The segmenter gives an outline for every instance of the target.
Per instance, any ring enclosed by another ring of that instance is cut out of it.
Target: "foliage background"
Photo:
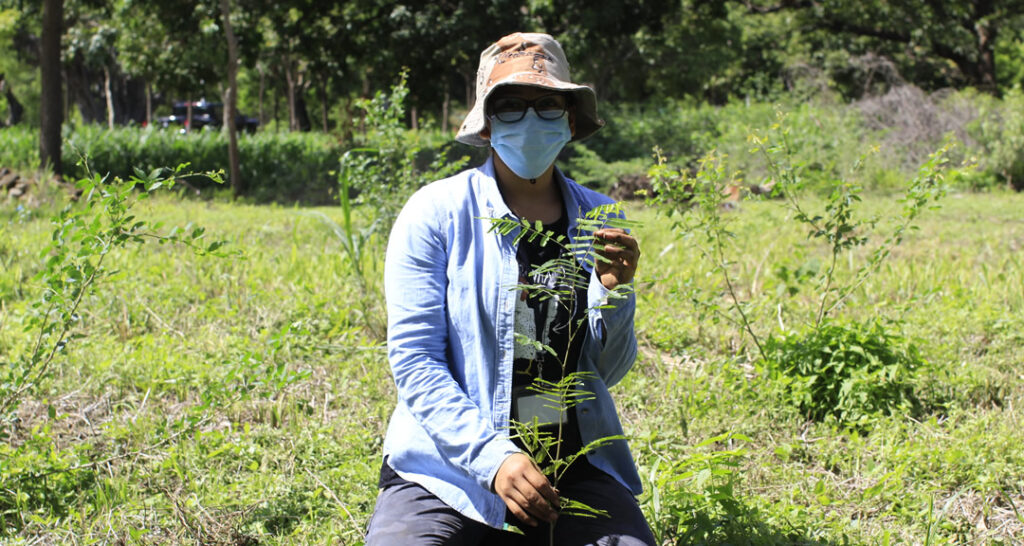
[[[636,202],[629,205],[645,255],[637,286],[640,359],[614,394],[646,486],[640,503],[663,544],[1016,544],[1024,534],[1022,387],[1024,292],[1022,204],[1024,153],[1024,8],[1019,0],[927,2],[680,1],[594,2],[563,0],[407,3],[231,0],[229,13],[242,47],[240,105],[262,121],[260,132],[240,139],[247,195],[230,203],[203,177],[185,177],[175,193],[134,203],[131,214],[173,232],[226,241],[226,257],[198,257],[191,249],[168,244],[125,245],[105,262],[110,274],[68,319],[77,334],[4,423],[0,456],[0,541],[34,543],[359,544],[374,502],[381,438],[396,397],[384,357],[385,319],[380,282],[388,224],[410,190],[488,152],[452,144],[453,131],[471,104],[478,50],[512,30],[549,30],[565,44],[577,79],[595,85],[608,126],[594,138],[570,147],[559,161],[573,178],[604,191],[645,178],[656,145],[676,172],[693,175],[708,152],[729,158],[721,179],[746,190],[770,183],[774,173],[751,149],[750,133],[770,128],[784,111],[809,208],[823,211],[837,187],[863,187],[863,218],[898,216],[895,200],[922,161],[945,140],[955,143],[950,163],[975,162],[978,168],[948,180],[951,194],[844,305],[842,328],[803,338],[820,289],[814,281],[828,255],[776,201],[750,198],[714,214],[730,224],[729,258],[712,264],[656,210]],[[184,134],[154,127],[173,101],[222,95],[226,56],[219,2],[206,1],[65,0],[62,69],[66,79],[65,172],[69,181],[89,175],[74,149],[89,157],[90,169],[120,188],[148,188],[153,169],[189,163],[195,171],[224,169],[226,138],[215,129]],[[28,352],[52,254],[91,239],[53,236],[82,207],[53,186],[39,185],[26,200],[0,202],[0,364],[7,373]],[[5,85],[26,108],[21,124],[0,128],[0,164],[32,177],[38,155],[40,3],[0,0],[0,66]],[[796,374],[756,355],[747,336],[717,312],[731,305],[720,280],[723,269],[733,278],[741,302],[779,345],[774,354],[828,355],[850,350],[902,359],[903,365],[841,358]],[[887,226],[868,221],[855,230],[867,243],[839,256],[852,265],[877,248]],[[817,397],[819,377],[837,398]]]

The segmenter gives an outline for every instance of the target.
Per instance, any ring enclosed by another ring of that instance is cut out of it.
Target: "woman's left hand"
[[[611,290],[618,286],[632,281],[637,268],[640,252],[636,239],[620,228],[603,228],[594,232],[595,240],[595,249],[598,254],[609,261],[596,260],[596,274],[605,288]]]

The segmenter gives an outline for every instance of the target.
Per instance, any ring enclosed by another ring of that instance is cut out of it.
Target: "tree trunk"
[[[61,127],[63,119],[62,80],[61,79],[61,43],[63,16],[63,0],[43,0],[42,33],[40,52],[41,99],[40,117],[41,121],[40,148],[40,162],[43,169],[50,168],[57,175],[61,175]]]
[[[352,141],[354,137],[354,121],[353,100],[350,94],[346,99],[344,108],[346,113],[343,128],[342,127],[343,135],[343,141],[347,143]]]
[[[279,122],[280,100],[280,85],[274,85],[273,88],[273,113],[272,113],[274,125],[275,130],[279,130]]]
[[[24,107],[17,99],[10,87],[6,82],[4,74],[0,74],[0,92],[2,92],[6,100],[7,106],[7,116],[0,126],[13,126],[18,124],[23,120],[24,112]]]
[[[109,130],[113,130],[114,126],[114,108],[111,87],[111,78],[109,68],[110,67],[104,66],[103,70],[104,74],[104,91],[106,103],[107,125]]]
[[[285,75],[287,86],[287,101],[289,120],[289,131],[295,131],[298,129],[298,124],[296,112],[296,80],[295,67],[292,66],[291,59],[286,57],[284,65],[285,67]]]
[[[259,74],[258,106],[258,114],[261,128],[268,122],[265,115],[265,104],[264,97],[265,99],[266,77],[265,69],[261,64],[257,64],[257,70]]]
[[[145,96],[146,108],[145,123],[146,127],[150,127],[152,124],[152,87],[151,83],[147,80],[145,84]]]
[[[328,106],[328,100],[326,84],[326,76],[320,75],[318,83],[319,98],[321,105],[321,115],[322,129],[325,134],[329,131]]]
[[[418,112],[417,108],[414,104],[410,109],[411,125],[411,130],[418,130]]]
[[[448,87],[446,85],[444,92],[442,105],[441,126],[442,134],[448,134],[450,99],[450,95]]]
[[[227,73],[228,77],[228,88],[226,94],[224,113],[224,123],[229,139],[229,147],[230,181],[234,198],[241,196],[243,188],[240,172],[240,164],[237,137],[236,117],[237,113],[237,96],[238,46],[230,18],[230,0],[219,0],[222,13],[225,33],[227,41],[228,59]]]
[[[996,64],[994,52],[994,46],[996,41],[997,33],[988,21],[978,22],[975,26],[975,31],[978,38],[978,81],[979,88],[996,96],[999,96],[999,91],[996,80]]]
[[[305,99],[306,85],[300,85],[296,91],[295,107],[296,111],[296,121],[297,131],[306,132],[310,131],[312,126]]]

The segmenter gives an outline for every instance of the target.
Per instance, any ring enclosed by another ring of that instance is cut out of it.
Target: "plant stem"
[[[727,269],[722,247],[721,234],[716,229],[715,234],[715,249],[718,256],[719,266],[722,271],[723,277],[726,283],[728,291],[734,307],[740,315],[743,326],[750,336],[757,348],[762,359],[767,360],[767,356],[758,337],[753,331],[749,320],[740,303]]]
[[[833,248],[832,259],[825,278],[825,285],[820,298],[820,304],[816,318],[815,325],[816,330],[820,329],[825,313],[825,306],[832,283],[833,277],[837,262],[839,251],[839,247],[835,246]],[[831,306],[828,310],[832,310]]]
[[[66,321],[57,339],[50,349],[49,353],[46,357],[37,367],[34,373],[30,371],[26,374],[24,383],[9,396],[5,398],[0,406],[0,413],[5,413],[15,400],[32,386],[46,371],[51,363],[58,349],[62,347],[62,343],[72,327]],[[83,282],[78,294],[68,311],[68,316],[74,315],[88,289],[94,282],[99,273],[103,260],[109,251],[110,240],[108,239],[105,243],[95,268],[88,278]],[[41,340],[44,327],[41,327],[36,349],[31,360],[38,358],[38,344]],[[53,310],[52,306],[45,317]]]

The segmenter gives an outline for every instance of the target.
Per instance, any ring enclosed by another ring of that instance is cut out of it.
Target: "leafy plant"
[[[54,228],[50,244],[42,251],[43,269],[35,278],[44,286],[42,297],[32,306],[35,312],[27,319],[25,330],[33,332],[34,341],[26,352],[4,363],[0,388],[0,437],[7,437],[8,429],[16,420],[15,411],[25,396],[51,373],[51,367],[56,357],[65,351],[69,343],[82,337],[74,331],[81,320],[80,308],[84,299],[100,282],[119,273],[105,268],[103,264],[111,252],[151,240],[159,242],[184,244],[200,255],[216,254],[224,243],[220,241],[203,244],[204,229],[199,226],[186,231],[174,229],[167,233],[159,233],[160,226],[136,218],[131,209],[139,199],[144,199],[161,187],[172,188],[179,179],[193,175],[185,171],[187,164],[182,164],[172,170],[159,169],[148,173],[139,170],[128,180],[95,175],[81,179],[75,184],[82,193],[81,202],[70,204],[53,217]],[[219,181],[220,173],[203,173]],[[136,193],[136,185],[144,187],[142,193]]]
[[[723,309],[713,298],[693,288],[688,297],[703,317],[709,317],[715,320],[724,319],[746,332],[763,358],[765,354],[760,336],[754,330],[754,322],[750,317],[752,302],[742,299],[731,271],[730,242],[735,236],[730,227],[732,218],[725,214],[726,203],[739,183],[736,173],[727,173],[727,157],[711,152],[698,160],[696,172],[691,176],[688,171],[670,168],[659,149],[655,149],[657,163],[649,169],[654,195],[653,201],[673,220],[673,227],[681,237],[693,244],[712,267],[712,274],[720,278],[729,297],[730,307]]]
[[[885,412],[905,398],[906,376],[916,368],[916,357],[896,358],[898,336],[878,331],[875,323],[849,327],[831,324],[844,302],[874,274],[915,226],[915,221],[945,195],[949,142],[930,156],[899,200],[903,206],[879,245],[854,265],[854,250],[869,244],[868,233],[880,224],[880,218],[862,218],[856,213],[862,188],[850,182],[835,181],[821,210],[812,211],[803,198],[805,163],[795,157],[784,115],[780,114],[767,133],[751,133],[752,150],[766,161],[769,175],[758,187],[769,189],[796,222],[806,228],[809,239],[825,242],[827,256],[824,267],[781,269],[789,294],[797,292],[799,283],[810,283],[815,289],[813,315],[804,321],[810,326],[804,342],[830,353],[849,346],[870,346],[864,361],[844,362],[845,352],[836,360],[820,358],[820,353],[781,349],[780,340],[768,334],[772,346],[766,346],[761,309],[775,307],[781,328],[784,301],[772,302],[769,296],[741,293],[732,266],[733,238],[726,200],[740,191],[739,174],[727,172],[726,158],[713,152],[698,161],[695,174],[667,167],[665,159],[656,151],[657,163],[650,170],[656,203],[670,216],[676,216],[674,225],[684,238],[693,241],[723,285],[728,304],[723,308],[714,296],[692,289],[690,298],[702,312],[732,323],[752,341],[760,358],[772,372],[772,377],[794,387],[792,400],[813,419],[831,415],[851,424],[863,423],[867,414]],[[894,391],[864,393],[861,382],[875,379],[898,380]],[[841,256],[849,257],[847,276],[840,277]],[[866,154],[852,166],[852,174],[860,169]],[[884,362],[878,370],[874,367],[875,362]]]
[[[863,188],[850,182],[836,181],[833,185],[823,210],[819,212],[812,212],[801,202],[801,193],[806,185],[802,176],[803,163],[795,161],[790,142],[791,133],[784,124],[785,116],[779,113],[778,120],[764,136],[753,132],[749,138],[753,145],[752,152],[761,154],[768,166],[771,175],[763,186],[772,188],[773,194],[781,198],[796,220],[806,226],[809,238],[823,240],[828,245],[828,266],[816,276],[819,291],[818,308],[814,317],[814,328],[820,328],[827,317],[870,277],[891,254],[893,248],[901,243],[907,233],[917,229],[914,223],[923,212],[932,208],[946,193],[945,181],[949,152],[953,144],[949,140],[938,150],[932,153],[909,184],[899,202],[903,205],[899,216],[888,234],[869,256],[853,270],[851,279],[844,284],[837,284],[837,271],[840,256],[868,243],[869,239],[865,232],[875,228],[880,218],[857,218],[855,205],[860,202]],[[874,149],[858,158],[851,170],[851,176],[861,168],[865,159]]]
[[[42,284],[42,293],[24,322],[24,330],[32,340],[28,346],[0,355],[0,438],[7,440],[16,434],[23,439],[20,444],[5,450],[0,460],[0,482],[4,483],[4,494],[0,496],[0,520],[6,521],[10,510],[28,510],[28,503],[45,503],[49,498],[52,506],[63,506],[63,499],[74,495],[93,480],[88,465],[74,464],[75,454],[64,454],[55,449],[49,422],[59,418],[53,405],[47,405],[48,421],[30,431],[21,431],[18,410],[22,403],[34,397],[41,385],[54,375],[56,366],[71,344],[83,338],[82,319],[89,298],[103,283],[124,275],[106,266],[111,255],[148,241],[185,245],[199,255],[224,255],[222,241],[205,242],[203,228],[161,230],[162,226],[137,218],[132,210],[136,204],[162,188],[171,188],[181,179],[192,175],[183,164],[174,169],[158,169],[147,173],[139,170],[128,180],[96,174],[76,181],[81,197],[65,207],[51,219],[54,226],[50,242],[41,253],[42,268],[35,278]],[[202,173],[208,177],[220,181],[221,173]]]
[[[874,322],[846,324],[829,323],[803,334],[793,333],[767,339],[765,346],[768,357],[766,364],[771,378],[782,388],[788,401],[796,406],[811,420],[831,418],[852,426],[865,426],[881,415],[904,414],[912,415],[919,412],[921,405],[914,391],[913,379],[925,363],[916,346],[894,332],[899,331],[892,323]]]
[[[739,479],[739,469],[746,455],[746,448],[732,446],[736,442],[750,442],[749,438],[741,434],[724,433],[707,439],[670,460],[660,457],[655,460],[650,470],[650,505],[652,512],[652,529],[659,544],[670,542],[675,544],[708,543],[715,539],[723,539],[727,522],[734,522],[743,516],[744,510],[735,493],[735,486]],[[722,444],[730,446],[726,449],[705,450]]]
[[[368,299],[378,303],[382,301],[379,286],[372,283],[364,268],[365,262],[376,263],[372,256],[380,255],[394,221],[405,202],[414,191],[428,182],[446,177],[464,168],[468,158],[448,162],[442,153],[423,171],[416,166],[420,148],[409,141],[403,122],[405,100],[408,94],[405,71],[388,94],[379,91],[372,99],[360,99],[355,105],[366,113],[365,121],[367,129],[364,145],[347,151],[341,156],[337,172],[338,198],[341,209],[341,224],[336,223],[323,214],[318,215],[330,228],[341,243],[350,266]],[[378,336],[383,334],[383,323],[370,326]],[[357,212],[364,213],[363,222],[357,221]]]
[[[542,222],[508,218],[489,218],[491,230],[504,236],[513,235],[513,245],[519,245],[522,241],[535,242],[542,247],[552,244],[560,249],[559,256],[533,267],[532,274],[557,273],[560,281],[553,286],[519,283],[513,288],[534,297],[556,303],[571,316],[579,289],[585,290],[591,280],[587,270],[595,267],[597,261],[607,259],[593,251],[597,243],[594,233],[601,228],[632,228],[637,224],[624,219],[621,204],[598,206],[578,220],[576,233],[570,238],[565,234],[545,230]],[[544,429],[535,415],[531,421],[511,420],[512,437],[520,440],[528,454],[547,476],[555,490],[571,465],[579,458],[611,442],[625,438],[618,435],[598,438],[572,453],[562,452],[565,419],[559,419],[554,432]],[[538,395],[546,408],[561,416],[583,402],[593,399],[593,393],[585,389],[585,382],[594,377],[590,372],[570,371],[569,350],[560,354],[541,339],[534,339],[517,332],[515,341],[560,358],[560,372],[558,382],[535,377],[527,389]],[[561,497],[560,514],[584,517],[606,517],[607,513],[570,498]],[[567,328],[568,346],[578,336],[585,334],[589,309],[585,309],[580,319],[570,320]],[[610,293],[609,300],[628,297],[632,285],[618,285]],[[554,544],[554,524],[549,528],[549,544]]]
[[[365,111],[366,135],[362,146],[346,151],[341,157],[337,174],[339,202],[342,210],[342,222],[340,226],[331,224],[360,280],[365,281],[362,266],[364,250],[371,242],[387,235],[399,211],[411,193],[426,183],[448,176],[464,168],[467,158],[447,163],[442,153],[424,170],[417,169],[417,160],[420,150],[419,146],[409,142],[403,123],[405,101],[409,91],[406,82],[407,72],[402,72],[397,83],[391,89],[390,93],[377,92],[372,99],[359,99],[355,106]],[[355,214],[357,208],[367,213],[369,224],[362,228],[356,227]]]

